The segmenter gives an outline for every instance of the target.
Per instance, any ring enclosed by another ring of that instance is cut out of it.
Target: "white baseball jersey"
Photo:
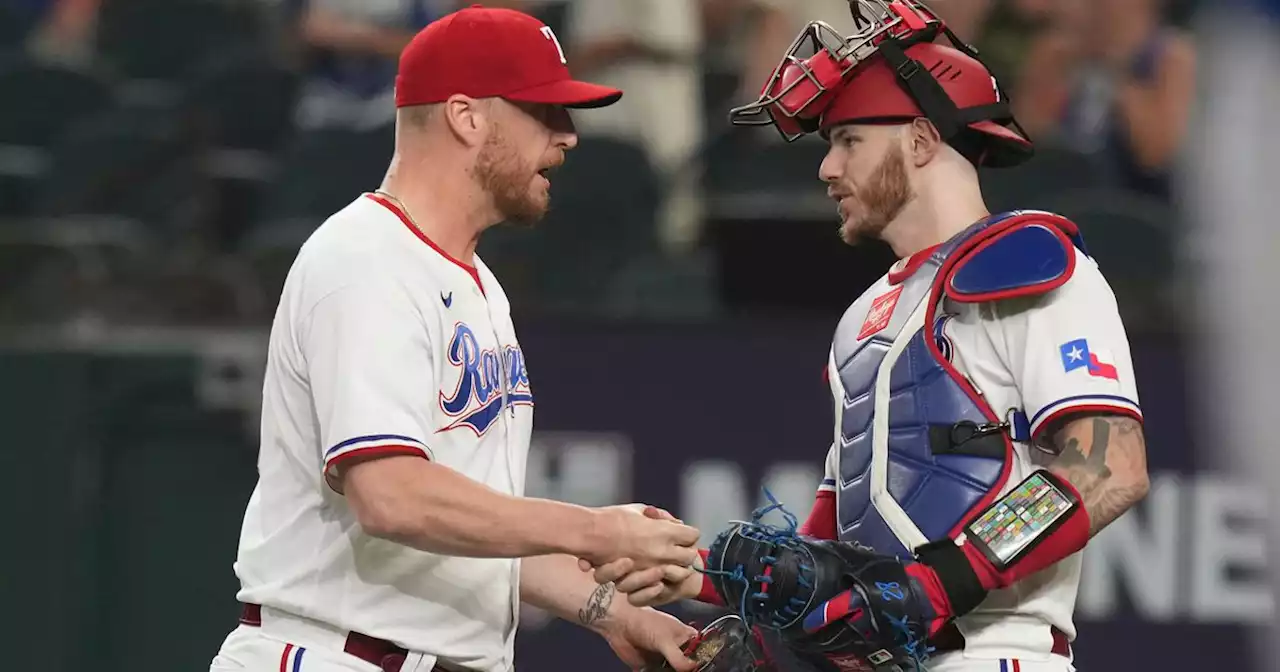
[[[518,611],[518,560],[458,558],[434,555],[364,534],[345,498],[334,490],[335,477],[352,458],[404,454],[430,459],[504,493],[522,496],[532,424],[532,395],[506,297],[496,279],[477,257],[474,268],[449,257],[416,229],[405,214],[381,196],[366,194],[327,220],[303,246],[287,278],[270,337],[265,381],[258,483],[246,511],[235,569],[242,583],[239,599],[393,642],[412,651],[432,654],[456,667],[477,670],[511,670]]]
[[[1141,419],[1128,341],[1113,294],[1094,261],[1076,250],[1075,274],[1061,287],[1042,296],[981,303],[942,302],[940,349],[960,373],[967,377],[1000,417],[1009,408],[1022,408],[1030,420],[1033,438],[1065,413],[1085,411],[1117,413]],[[1008,589],[992,592],[980,607],[956,622],[966,639],[966,652],[988,658],[1047,659],[1052,643],[1047,623],[1074,639],[1073,613],[1081,572],[1081,554],[1076,554]],[[1037,466],[1045,466],[1053,457],[1024,443],[1015,443],[1015,459],[1004,493],[1021,483]],[[839,473],[839,447],[833,446],[826,461],[826,475],[818,499],[832,500]],[[882,295],[892,292],[888,273],[867,294]],[[891,307],[890,311],[910,311],[916,307],[903,304]],[[912,262],[904,259],[893,268],[899,272]],[[838,380],[838,371],[829,366],[828,378]],[[842,393],[832,384],[838,404]]]

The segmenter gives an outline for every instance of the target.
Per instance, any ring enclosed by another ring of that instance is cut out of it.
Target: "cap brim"
[[[981,121],[970,124],[969,128],[995,137],[1029,147],[1033,145],[1030,141],[1012,129],[1006,127],[995,122],[987,120],[988,121]]]
[[[621,90],[591,83],[572,80],[563,80],[522,90],[502,97],[511,101],[560,105],[571,108],[602,108],[613,104],[620,100],[623,94]]]
[[[992,121],[987,120],[970,124],[969,128],[985,136],[986,141],[978,162],[980,166],[991,168],[1006,168],[1018,166],[1032,158],[1035,152],[1034,145],[1030,140],[1014,130]]]

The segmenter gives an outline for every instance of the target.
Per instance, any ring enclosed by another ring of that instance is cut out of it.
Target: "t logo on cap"
[[[558,40],[551,27],[547,26],[542,26],[541,31],[544,36],[554,44],[562,64],[567,64],[567,60],[561,45]]]
[[[477,98],[499,97],[509,101],[583,108],[603,107],[615,103],[623,94],[615,88],[574,80],[570,75],[564,50],[553,30],[537,18],[514,10],[473,6],[442,17],[428,25],[413,38],[401,54],[395,87],[397,107],[441,103],[456,94]],[[547,42],[554,46],[558,61],[551,59]]]

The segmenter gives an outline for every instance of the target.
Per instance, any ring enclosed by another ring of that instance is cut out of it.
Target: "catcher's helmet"
[[[846,38],[825,22],[811,22],[798,37],[765,86],[759,100],[731,111],[731,122],[736,125],[774,125],[789,142],[811,132],[827,132],[835,126],[848,123],[875,124],[907,123],[916,118],[928,118],[938,129],[943,138],[976,165],[1002,167],[1020,164],[1032,155],[1032,144],[1014,118],[1005,94],[973,48],[959,40],[928,7],[915,0],[849,0],[859,30]],[[947,47],[933,42],[945,34],[955,47]]]

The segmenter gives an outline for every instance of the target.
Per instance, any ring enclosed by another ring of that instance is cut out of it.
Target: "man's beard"
[[[888,151],[880,164],[865,183],[854,191],[851,196],[858,209],[852,217],[841,224],[840,235],[848,245],[855,245],[862,239],[880,239],[885,228],[899,216],[914,196],[911,190],[905,164],[905,155],[901,147],[895,145]]]
[[[548,209],[548,199],[540,197],[531,192],[531,181],[537,173],[535,168],[521,161],[518,154],[510,145],[499,129],[495,129],[479,152],[475,169],[475,175],[482,189],[490,195],[496,208],[506,222],[533,225],[544,217]]]

